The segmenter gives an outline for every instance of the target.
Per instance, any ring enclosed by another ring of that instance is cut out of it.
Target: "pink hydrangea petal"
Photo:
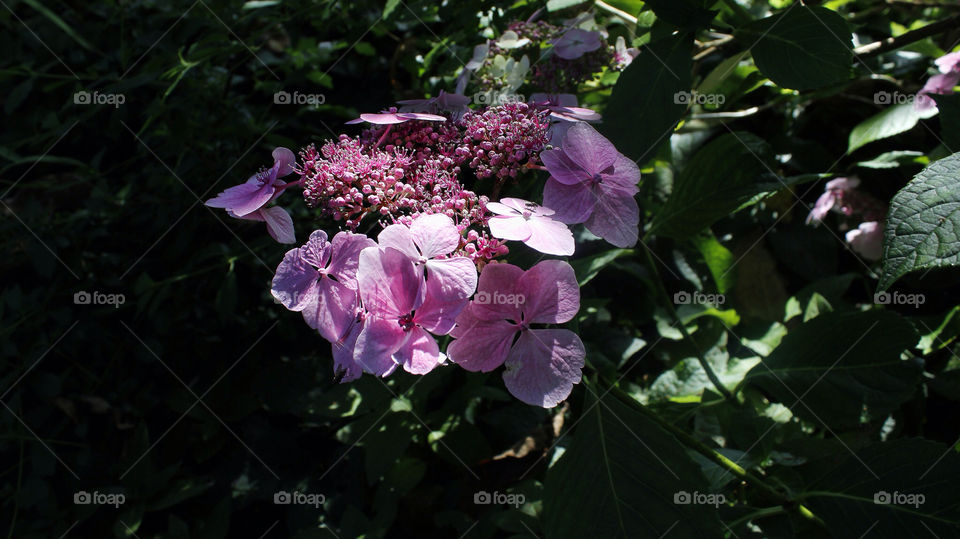
[[[346,122],[348,124],[353,124],[365,122],[381,125],[395,124],[402,123],[408,120],[407,118],[402,118],[398,113],[364,113],[357,119]]]
[[[523,270],[515,265],[503,263],[485,265],[478,281],[477,293],[471,303],[473,315],[484,320],[509,320],[520,321],[520,310],[518,304],[499,300],[504,299],[515,299],[517,294],[517,284],[519,279],[523,274]]]
[[[278,242],[288,244],[296,242],[294,228],[292,219],[288,212],[283,208],[278,206],[274,206],[269,208],[264,208],[258,211],[259,214],[266,223],[267,229],[270,236]]]
[[[626,248],[633,247],[638,242],[639,222],[639,210],[637,202],[632,195],[614,191],[603,192],[597,203],[595,209],[584,224],[589,231],[617,247]]]
[[[499,215],[492,217],[488,220],[488,225],[491,235],[496,238],[514,241],[525,241],[530,237],[532,232],[527,220],[520,216],[511,216]]]
[[[566,185],[549,177],[544,188],[544,206],[554,209],[555,213],[552,218],[566,224],[574,224],[581,223],[587,220],[593,212],[596,204],[596,197],[590,188],[586,184]]]
[[[276,177],[284,177],[293,172],[294,165],[296,164],[296,155],[290,150],[283,147],[276,147],[272,153],[272,157],[274,158],[275,164],[279,163],[279,165]]]
[[[601,175],[604,188],[614,188],[621,191],[629,192],[630,195],[636,194],[639,190],[638,184],[641,177],[640,169],[635,162],[620,154],[614,164],[611,172],[605,172]]]
[[[360,253],[366,248],[376,246],[376,242],[365,235],[342,231],[335,235],[331,243],[331,260],[328,268],[328,273],[347,286],[356,289],[358,285],[356,276],[359,264]]]
[[[589,181],[592,177],[585,170],[567,157],[562,150],[547,150],[541,152],[540,157],[546,167],[554,180],[560,183],[568,185],[576,185]],[[544,203],[549,207],[549,204]]]
[[[575,250],[575,243],[573,235],[569,228],[563,223],[553,220],[548,217],[533,217],[526,223],[530,231],[530,237],[523,242],[533,249],[545,254],[564,256],[572,255]]]
[[[248,182],[228,188],[213,198],[205,202],[206,206],[231,210],[238,217],[242,217],[257,210],[269,201],[275,191],[270,181],[261,185],[258,181]]]
[[[458,324],[453,333],[457,338],[447,346],[447,353],[451,361],[470,371],[489,372],[499,367],[506,359],[515,336],[518,331],[518,327],[502,320],[482,320],[473,315],[474,309],[471,307],[463,311],[458,319]]]
[[[307,302],[316,297],[316,291],[311,289],[316,287],[319,276],[317,269],[301,258],[299,248],[288,250],[277,269],[272,281],[271,293],[275,299],[288,309],[294,311],[302,311],[306,306]]]
[[[522,212],[522,210],[518,210],[507,205],[499,202],[488,202],[486,205],[487,210],[497,215],[514,217],[513,216],[518,216],[518,212]]]
[[[317,230],[312,232],[306,244],[300,250],[300,257],[305,261],[317,268],[325,268],[330,259],[332,249],[330,244],[327,240],[327,234],[322,230]]]
[[[449,216],[442,214],[422,214],[411,222],[410,232],[423,257],[430,259],[451,253],[458,248],[461,237],[457,227]]]
[[[441,358],[437,342],[428,332],[417,326],[410,330],[406,342],[394,355],[395,361],[403,366],[404,370],[412,374],[420,375],[427,374],[440,364]]]
[[[570,395],[573,385],[581,381],[586,349],[579,337],[571,331],[563,329],[547,329],[524,331],[511,350],[505,364],[506,368],[503,374],[503,380],[510,393],[525,403],[546,408],[552,408],[564,400]]]
[[[393,356],[406,342],[407,334],[395,320],[388,320],[374,317],[366,319],[363,329],[358,336],[354,353],[354,362],[361,366],[364,371],[380,376],[384,376],[392,372],[396,365]]]
[[[809,224],[813,223],[818,224],[822,221],[837,202],[837,196],[832,190],[827,190],[819,196],[813,207],[807,217],[805,223]]]
[[[580,309],[580,291],[574,270],[569,263],[559,260],[546,260],[538,263],[524,273],[517,284],[517,290],[524,295],[525,300],[521,307],[525,323],[545,323],[549,324],[569,322]]]
[[[945,74],[954,71],[960,70],[960,51],[957,52],[949,53],[942,56],[935,60],[935,64],[937,65],[940,72]]]
[[[396,249],[390,247],[383,249],[376,247],[368,247],[361,252],[357,277],[361,297],[365,308],[372,313],[395,319],[413,311],[422,300],[422,270],[418,270],[408,256]]]
[[[355,322],[348,329],[346,335],[338,341],[332,343],[332,353],[334,361],[334,373],[345,372],[341,379],[341,383],[349,382],[357,379],[362,375],[363,369],[354,359],[354,354],[358,337],[363,328],[363,322]]]
[[[522,199],[510,197],[506,197],[499,200],[500,203],[521,213],[528,210],[528,204],[532,204],[531,202]]]
[[[420,113],[409,112],[405,113],[398,113],[397,116],[404,120],[415,120],[438,121],[445,121],[448,119],[445,117],[440,115],[425,113]]]
[[[562,147],[564,154],[590,176],[603,172],[615,163],[620,155],[613,144],[588,123],[579,122],[569,128],[563,140]]]
[[[434,334],[441,335],[449,333],[453,327],[457,317],[467,305],[469,297],[475,292],[477,284],[477,276],[476,267],[472,261],[465,257],[456,257],[448,259],[427,261],[426,292],[423,303],[417,308],[415,319],[417,323]]]
[[[308,326],[318,331],[322,337],[331,342],[339,340],[355,319],[358,305],[357,291],[325,277],[318,282],[316,289],[316,300],[308,302],[301,312]]]
[[[858,228],[848,231],[845,236],[846,241],[850,244],[851,248],[866,259],[872,261],[877,261],[882,258],[883,248],[883,227],[879,222],[873,221],[861,223]]]
[[[391,247],[402,252],[412,259],[417,259],[420,255],[418,250],[414,242],[414,237],[409,228],[402,224],[393,224],[384,228],[377,237],[378,243],[381,248]]]

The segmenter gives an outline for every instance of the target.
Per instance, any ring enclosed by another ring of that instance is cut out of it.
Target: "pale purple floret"
[[[449,256],[460,246],[461,234],[451,218],[443,214],[421,214],[412,221],[409,227],[399,224],[389,225],[377,236],[380,248],[393,248],[405,254],[419,268],[424,279],[424,292],[426,296],[422,309],[427,309],[435,319],[431,321],[429,330],[436,334],[446,334],[452,329],[456,318],[476,289],[477,283],[477,273],[475,263],[465,256]]]
[[[425,113],[436,114],[440,112],[446,112],[450,114],[452,120],[456,121],[460,119],[469,109],[470,98],[466,96],[455,93],[448,93],[441,89],[439,93],[436,97],[430,98],[398,101],[398,104],[402,105],[399,110],[400,113]]]
[[[540,156],[551,176],[546,183],[544,191],[544,206],[554,209],[556,219],[567,224],[584,223],[589,231],[618,247],[632,247],[638,241],[639,221],[639,208],[634,196],[638,191],[637,183],[640,179],[640,170],[634,162],[616,150],[613,144],[585,122],[577,122],[567,130],[560,149],[542,151]]]
[[[860,180],[855,177],[848,178],[844,177],[840,177],[830,181],[825,186],[825,190],[817,200],[806,219],[806,224],[820,224],[833,208],[848,216],[852,215],[854,211],[850,204],[843,201],[851,197],[847,194],[852,192],[860,185]]]
[[[848,231],[845,236],[846,241],[854,251],[858,253],[866,259],[872,261],[877,261],[881,259],[883,248],[883,225],[875,221],[867,221],[859,224],[858,228]]]
[[[578,28],[574,28],[567,31],[552,42],[554,53],[559,57],[568,60],[579,58],[584,54],[599,49],[602,45],[602,35],[598,32],[585,30]]]
[[[293,152],[286,148],[278,147],[273,151],[274,163],[270,169],[264,170],[252,176],[244,183],[227,189],[205,203],[208,207],[224,208],[237,217],[241,218],[260,209],[283,191],[284,182],[277,180],[292,173],[296,160]]]
[[[289,310],[301,312],[307,324],[330,342],[338,342],[344,337],[358,314],[357,269],[361,250],[375,245],[375,241],[363,235],[340,231],[330,243],[324,230],[314,231],[305,245],[287,252],[278,267],[272,283],[272,295]]]
[[[555,214],[554,210],[525,200],[514,198],[505,198],[497,202],[487,203],[487,209],[496,215],[487,220],[492,237],[521,242],[534,249],[545,254],[568,256],[574,253],[575,245],[573,234],[565,224],[550,218]]]
[[[550,408],[567,398],[574,384],[580,383],[586,350],[579,337],[571,331],[564,329],[531,329],[530,324],[560,324],[571,320],[580,309],[579,287],[572,267],[564,261],[548,260],[537,264],[527,271],[509,264],[489,264],[483,269],[475,298],[457,319],[457,325],[451,334],[457,338],[447,348],[450,359],[467,370],[489,372],[505,364],[503,379],[511,394],[528,404]]]
[[[917,98],[915,102],[915,108],[919,110],[926,110],[935,107],[936,103],[930,96],[930,94],[946,95],[952,93],[954,88],[960,83],[960,52],[954,52],[942,56],[934,61],[941,73],[932,76],[928,79],[923,87],[917,94]]]

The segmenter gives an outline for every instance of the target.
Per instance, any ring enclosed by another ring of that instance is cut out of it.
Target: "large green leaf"
[[[936,114],[936,109],[930,109],[923,111],[918,111],[912,103],[900,103],[886,108],[855,126],[849,135],[848,146],[848,151],[851,152],[868,143],[905,132],[913,128],[919,120]]]
[[[747,132],[724,134],[700,149],[675,180],[672,195],[654,219],[652,227],[655,232],[681,239],[695,235],[719,219],[736,211],[755,198],[760,193],[775,191],[784,185],[775,179],[758,183],[758,178],[769,174],[770,150],[766,142]]]
[[[760,388],[773,400],[787,405],[797,415],[819,425],[823,422],[830,427],[844,428],[858,426],[864,415],[874,420],[883,417],[913,395],[923,367],[916,360],[901,360],[901,353],[917,344],[918,335],[907,321],[891,311],[876,310],[871,311],[821,314],[790,332],[770,355],[748,373],[746,382]]]
[[[901,439],[871,445],[839,459],[834,455],[802,469],[802,475],[810,480],[808,491],[800,496],[812,512],[822,519],[835,537],[911,538],[916,537],[960,537],[960,492],[957,488],[957,480],[960,476],[960,459],[953,449],[936,442],[919,439]]]
[[[883,291],[903,275],[916,270],[960,265],[960,152],[930,164],[893,197],[886,223],[883,254],[883,269],[878,289]]]
[[[545,484],[543,524],[546,538],[610,537],[661,537],[668,533],[674,537],[716,537],[721,528],[714,505],[676,504],[674,496],[681,492],[706,494],[706,482],[699,468],[672,436],[610,392],[599,402],[589,395],[585,402],[586,410],[574,434],[574,440],[557,463],[549,470]]]
[[[761,72],[781,87],[801,90],[822,87],[850,79],[852,58],[851,32],[842,16],[828,9],[820,7],[808,7],[795,4],[783,12],[751,23],[738,30],[735,35],[749,46],[755,61]]]
[[[692,65],[692,37],[688,34],[681,33],[650,43],[621,75],[613,90],[600,128],[622,153],[641,163],[655,154],[655,147],[668,140],[672,131],[685,112],[687,107],[682,100],[675,98],[679,92],[689,92],[692,85],[691,73]]]

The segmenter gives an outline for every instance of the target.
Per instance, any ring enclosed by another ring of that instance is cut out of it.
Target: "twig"
[[[900,48],[907,45],[938,34],[951,29],[955,29],[960,23],[960,15],[956,15],[951,17],[902,34],[899,36],[889,38],[860,46],[853,49],[853,53],[858,56],[872,56]]]
[[[620,17],[634,24],[637,24],[638,20],[637,18],[622,10],[604,2],[601,0],[596,0],[595,3],[596,6]]]

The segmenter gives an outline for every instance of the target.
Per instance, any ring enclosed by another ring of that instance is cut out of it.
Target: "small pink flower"
[[[935,63],[940,71],[940,72],[945,74],[952,72],[960,71],[960,51],[946,54],[935,60]]]
[[[498,202],[487,203],[487,209],[497,215],[489,219],[488,224],[492,237],[514,241],[521,241],[530,247],[545,254],[568,256],[574,253],[575,245],[572,233],[566,225],[550,218],[555,212],[551,209],[518,198],[505,198]]]
[[[223,208],[239,219],[261,208],[281,193],[284,182],[277,180],[292,173],[296,159],[292,151],[286,148],[278,147],[273,151],[274,163],[270,169],[261,171],[251,177],[244,183],[227,189],[205,203],[208,207]]]
[[[860,185],[860,180],[855,177],[848,178],[844,177],[840,177],[830,181],[826,185],[823,193],[816,201],[806,220],[806,224],[820,224],[829,212],[834,209],[848,216],[854,214],[854,209],[845,200],[851,198],[848,194],[854,191]]]
[[[467,370],[489,372],[505,364],[503,379],[511,394],[528,404],[550,408],[569,397],[573,384],[580,383],[585,354],[583,343],[575,333],[566,329],[532,329],[531,324],[560,324],[570,320],[578,313],[580,302],[579,287],[572,267],[564,261],[546,259],[526,271],[511,264],[489,264],[481,273],[476,297],[457,319],[457,325],[451,335],[457,338],[447,348],[450,359]]]
[[[858,253],[866,259],[872,261],[877,261],[882,258],[883,246],[883,227],[881,223],[874,221],[862,222],[856,229],[848,231],[845,236],[846,241],[854,251]]]
[[[555,54],[559,57],[568,60],[579,58],[584,54],[599,49],[602,45],[602,35],[598,32],[585,30],[578,28],[574,28],[567,31],[552,42]]]
[[[615,45],[614,61],[616,64],[617,69],[623,70],[631,64],[634,58],[636,58],[639,54],[639,50],[633,47],[627,48],[624,36],[618,36]]]
[[[563,139],[562,148],[540,152],[540,156],[551,175],[544,188],[544,205],[556,211],[556,219],[567,224],[584,223],[589,231],[618,247],[632,247],[638,241],[639,221],[639,208],[634,196],[638,191],[637,185],[640,179],[640,170],[634,162],[616,150],[613,144],[587,123],[577,122],[570,127]]]

